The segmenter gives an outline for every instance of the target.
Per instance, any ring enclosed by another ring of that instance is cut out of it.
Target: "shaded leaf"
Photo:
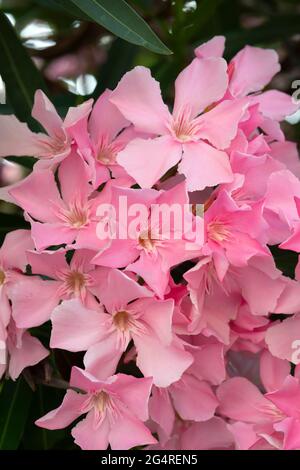
[[[39,88],[45,90],[45,85],[40,73],[37,69],[23,46],[10,22],[4,13],[0,11],[0,73],[6,85],[6,93],[7,99],[17,117],[23,121],[31,122],[31,111],[33,103],[34,92]]]
[[[108,0],[69,0],[92,20],[104,27],[117,36],[127,41],[137,45],[142,46],[154,52],[162,54],[170,54],[171,52],[157,36],[143,19],[138,14],[134,9],[123,0],[114,1]]]
[[[10,381],[4,382],[0,394],[0,450],[14,450],[18,448],[21,439],[24,431],[33,394],[33,393],[23,378],[19,378],[16,382]]]

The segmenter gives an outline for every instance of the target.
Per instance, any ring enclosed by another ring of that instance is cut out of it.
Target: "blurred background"
[[[161,82],[164,98],[171,103],[173,96],[173,82],[180,70],[192,60],[194,47],[218,34],[226,35],[226,59],[231,59],[236,52],[247,44],[275,48],[279,54],[283,70],[275,77],[271,86],[291,94],[293,80],[300,80],[300,0],[127,0],[10,0],[0,0],[0,114],[15,114],[34,130],[38,129],[30,115],[35,89],[42,88],[48,95],[62,116],[66,115],[67,108],[91,97],[97,98],[107,87],[113,89],[124,73],[136,65],[150,66],[153,75]],[[40,382],[45,384],[47,372],[38,367],[25,380],[38,392],[33,395],[23,379],[16,384],[9,382],[3,391],[0,383],[0,448],[27,449],[74,448],[68,430],[50,432],[36,428],[33,423],[35,419],[56,406],[60,402],[63,391],[59,389],[59,383],[53,388],[35,385]],[[11,157],[0,161],[0,188],[17,181],[31,171],[34,159],[29,156],[18,158]],[[0,201],[0,244],[7,232],[26,226],[21,213],[15,206]],[[62,377],[68,377],[71,364],[75,364],[74,354],[70,360],[68,353],[63,351],[58,355],[55,351],[51,358]],[[300,117],[299,113],[284,123],[286,135],[291,140],[300,141]],[[289,256],[295,255],[285,251],[285,259],[278,257],[277,262],[283,269],[295,263]],[[43,341],[49,338],[48,326],[34,333]],[[7,406],[7,402],[14,403],[14,414]],[[5,418],[5,437],[1,431],[1,424]],[[22,400],[12,399],[16,394],[20,394]],[[9,413],[14,419],[6,419]]]

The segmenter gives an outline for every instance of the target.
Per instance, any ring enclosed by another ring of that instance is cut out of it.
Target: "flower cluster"
[[[276,51],[246,46],[228,64],[223,57],[225,39],[219,36],[196,48],[194,60],[176,77],[173,111],[163,102],[159,85],[147,68],[140,66],[125,74],[114,91],[106,90],[94,104],[91,100],[69,110],[63,121],[42,91],[36,92],[32,116],[44,127],[45,133],[35,133],[13,116],[0,116],[0,156],[35,156],[37,160],[32,173],[22,181],[1,190],[1,198],[20,206],[31,229],[9,232],[0,251],[0,374],[16,379],[24,369],[46,359],[49,352],[30,329],[51,322],[49,350],[58,349],[82,354],[82,368],[74,361],[67,392],[61,406],[40,418],[35,424],[46,429],[62,429],[78,419],[71,432],[76,444],[83,449],[128,449],[139,446],[155,449],[300,449],[300,335],[300,265],[296,266],[295,275],[288,277],[276,266],[273,253],[289,250],[300,252],[300,167],[296,145],[286,140],[279,123],[298,109],[290,96],[275,90],[262,91],[280,69]],[[167,208],[190,206],[190,212],[175,212],[167,229],[164,218],[153,221],[151,215],[157,203]],[[124,229],[125,218],[136,227],[130,237],[111,237],[111,209],[114,213],[113,228]],[[144,209],[142,218],[130,210],[134,205]],[[127,201],[128,213],[124,219],[120,198]],[[178,228],[178,221],[189,218],[183,230]]]

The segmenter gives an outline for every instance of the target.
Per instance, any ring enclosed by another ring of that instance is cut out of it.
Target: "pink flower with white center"
[[[79,132],[77,128],[73,129],[72,134],[80,152],[89,164],[93,186],[97,188],[112,177],[116,178],[125,177],[128,181],[128,185],[134,184],[134,181],[117,162],[117,156],[120,151],[124,149],[129,142],[140,134],[133,130],[133,126],[126,120],[117,108],[110,101],[111,91],[107,89],[98,99],[94,105],[90,116],[85,127],[81,127]]]
[[[146,211],[146,216],[133,233],[129,233],[132,219],[128,223],[128,230],[124,239],[118,238],[112,238],[94,258],[93,263],[103,266],[118,268],[124,267],[142,277],[149,286],[162,299],[168,286],[171,267],[198,256],[201,252],[203,229],[203,218],[195,217],[187,209],[189,201],[184,181],[168,191],[157,191],[149,189],[138,190],[134,189],[124,189],[116,187],[112,188],[112,197],[111,202],[114,207],[118,208],[118,202],[121,196],[126,197],[128,208],[133,207],[133,203],[144,204]],[[165,217],[152,217],[155,210],[153,206],[165,208]],[[121,214],[117,214],[117,226],[122,227]],[[173,218],[168,211],[175,206],[177,210]],[[179,228],[177,222],[181,223]]]
[[[202,250],[204,255],[208,255],[215,254],[218,258],[224,269],[231,264],[235,266],[245,266],[250,258],[256,255],[268,255],[269,251],[265,245],[265,230],[267,226],[262,216],[263,210],[263,205],[260,201],[250,206],[238,206],[226,191],[221,191],[214,202],[206,211],[204,217],[206,237],[206,242]]]
[[[17,379],[25,368],[36,365],[37,364],[49,355],[49,351],[42,345],[40,341],[24,329],[17,328],[12,317],[6,329],[4,329],[0,322],[0,339],[1,343],[0,360],[0,379],[5,372],[13,380]]]
[[[32,251],[27,252],[28,263],[34,276],[24,277],[18,282],[14,286],[11,290],[12,313],[18,327],[23,328],[30,328],[38,326],[49,320],[54,309],[62,300],[77,298],[85,305],[90,308],[95,308],[99,305],[95,297],[95,293],[97,285],[97,274],[98,268],[90,262],[95,253],[88,250],[76,250],[69,264],[67,263],[65,250],[53,251],[40,253]],[[47,279],[41,279],[35,275],[39,275]]]
[[[15,283],[24,278],[23,273],[27,264],[26,251],[33,248],[33,242],[30,235],[30,231],[26,230],[17,230],[7,234],[3,243],[0,249],[0,321],[5,329],[10,321],[11,311],[9,301],[11,288]]]
[[[57,165],[66,157],[71,153],[72,133],[73,128],[80,129],[84,124],[87,119],[91,109],[93,101],[89,100],[77,107],[69,109],[67,115],[63,121],[48,98],[41,90],[36,90],[34,105],[32,111],[32,117],[38,121],[48,134],[35,133],[30,130],[25,123],[20,122],[15,116],[0,116],[0,156],[4,157],[13,155],[16,156],[33,156],[40,159],[35,166],[40,169],[52,167]]]
[[[96,236],[97,217],[96,213],[101,195],[93,194],[93,188],[88,182],[86,165],[80,156],[73,153],[62,162],[58,170],[59,190],[53,173],[49,170],[39,171],[35,170],[26,178],[9,191],[15,203],[22,207],[31,224],[31,233],[37,250],[41,251],[51,246],[65,244],[69,245],[76,241],[76,247],[88,248],[91,240],[101,246],[100,240]]]
[[[75,351],[87,350],[84,360],[86,368],[98,377],[102,378],[115,372],[119,360],[132,340],[137,350],[137,365],[146,377],[153,377],[153,381],[157,386],[165,387],[180,379],[184,371],[191,365],[193,358],[191,354],[185,351],[182,343],[172,332],[172,319],[174,308],[173,300],[160,301],[150,297],[152,293],[117,269],[104,269],[102,282],[99,276],[98,297],[105,307],[92,310],[86,308],[76,300],[66,301],[56,308],[52,316],[52,322],[51,347]]]
[[[247,100],[225,101],[206,112],[207,108],[217,102],[224,96],[228,83],[226,62],[220,58],[196,59],[179,74],[175,83],[175,102],[172,116],[162,99],[158,83],[152,78],[149,70],[143,67],[137,67],[123,77],[110,99],[138,131],[159,136],[151,139],[135,139],[127,145],[126,149],[119,153],[117,160],[141,187],[151,187],[172,167],[179,163],[179,172],[186,176],[188,190],[193,191],[231,181],[233,177],[228,157],[224,151],[236,135],[238,126],[247,108]]]
[[[256,386],[246,379],[241,377],[236,377],[228,380],[221,385],[217,391],[217,395],[220,401],[219,413],[235,421],[232,424],[233,428],[242,422],[251,425],[245,427],[245,432],[250,434],[247,439],[244,439],[244,449],[248,449],[254,446],[259,439],[265,439],[274,449],[293,450],[297,450],[300,446],[300,388],[299,379],[288,375],[281,386],[276,390],[272,390],[263,395]],[[236,439],[241,442],[242,434],[236,431]]]
[[[86,371],[73,366],[70,382],[70,387],[81,391],[81,393],[76,392],[72,389],[68,390],[60,407],[50,412],[36,421],[37,426],[47,429],[61,429],[68,426],[82,415],[87,415],[71,430],[76,444],[84,450],[106,450],[109,444],[112,450],[125,450],[142,445],[153,444],[157,442],[148,429],[143,423],[148,419],[148,402],[152,384],[151,378],[144,378],[138,379],[129,375],[119,374],[109,377],[101,381]]]

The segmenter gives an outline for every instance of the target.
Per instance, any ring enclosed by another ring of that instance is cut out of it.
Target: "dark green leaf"
[[[23,434],[28,415],[33,393],[23,378],[19,378],[16,382],[8,381],[3,383],[0,394],[0,450],[13,450],[17,449]]]
[[[31,59],[22,45],[15,31],[10,22],[4,13],[0,11],[0,73],[5,83],[7,99],[19,119],[28,122],[30,118],[34,94],[36,90],[40,88],[45,90],[45,85],[41,76]]]
[[[5,232],[5,233],[18,228],[27,228],[30,226],[29,225],[24,219],[21,215],[2,213],[0,213],[0,232]]]
[[[162,42],[151,29],[148,25],[136,12],[136,11],[123,0],[69,0],[92,20],[104,27],[117,36],[131,43],[142,46],[154,52],[162,54],[170,54],[171,52]]]
[[[70,433],[68,430],[59,430],[51,431],[37,427],[34,423],[38,419],[53,409],[57,408],[61,403],[64,397],[65,391],[41,385],[39,385],[34,393],[33,399],[29,413],[28,419],[23,439],[22,440],[22,448],[29,450],[48,450],[53,448],[57,442],[67,438]]]

